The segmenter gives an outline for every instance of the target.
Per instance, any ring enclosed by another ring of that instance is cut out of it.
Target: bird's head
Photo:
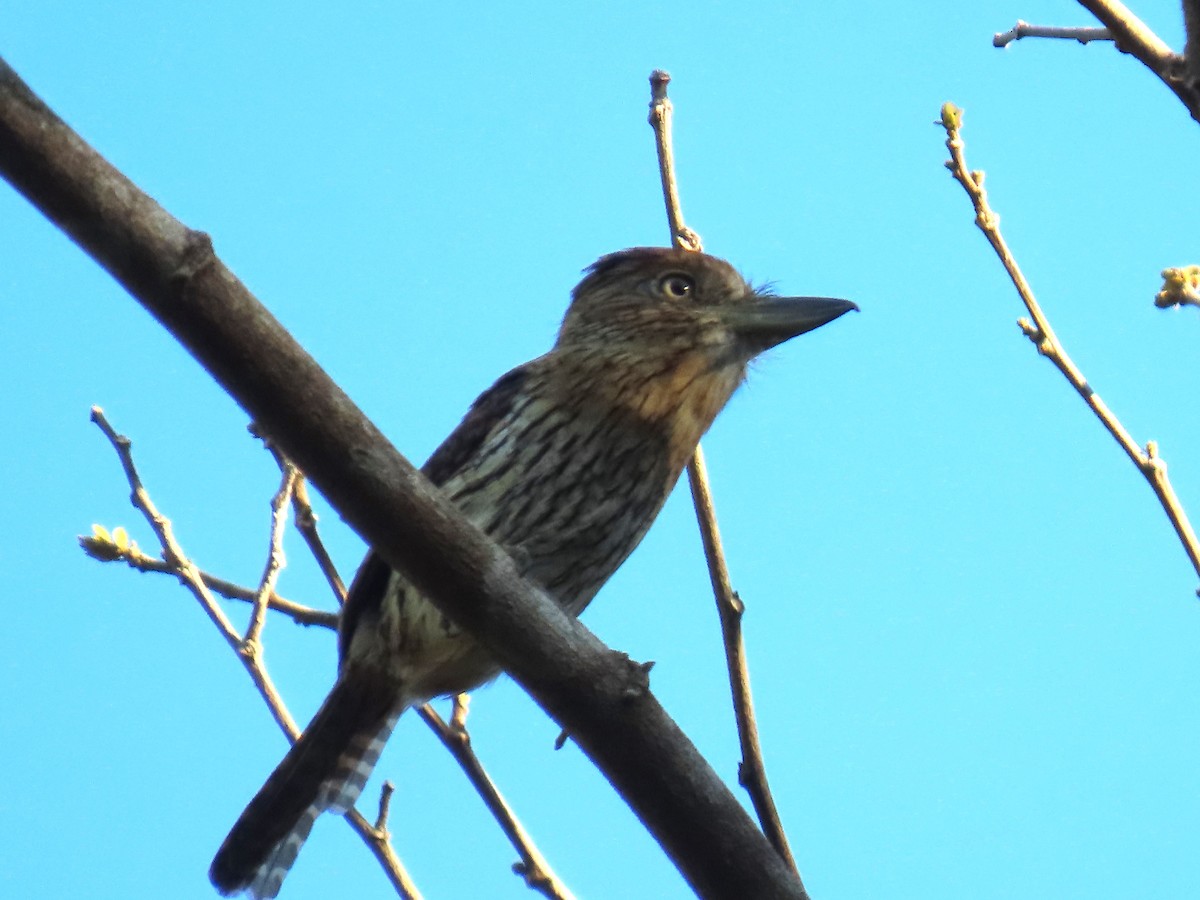
[[[757,354],[788,339],[823,325],[857,306],[849,301],[815,297],[781,297],[753,287],[729,263],[708,255],[674,248],[633,248],[604,256],[591,266],[576,289],[558,336],[557,348],[584,347],[620,349],[652,359],[669,359],[679,354],[702,353],[713,368],[729,366],[742,367]]]
[[[826,298],[782,297],[754,288],[727,262],[705,254],[666,248],[633,248],[605,256],[592,265],[575,290],[552,354],[572,369],[588,369],[598,402],[631,409],[640,420],[668,428],[675,442],[697,441],[744,378],[748,362],[761,352],[831,321],[857,306],[849,301]]]

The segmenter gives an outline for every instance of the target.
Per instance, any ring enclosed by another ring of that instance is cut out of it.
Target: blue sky
[[[220,255],[409,456],[420,462],[495,376],[547,348],[579,271],[604,252],[666,238],[646,107],[650,69],[671,70],[683,210],[710,250],[784,292],[850,296],[863,312],[782,347],[761,362],[705,442],[734,583],[748,603],[747,643],[771,782],[809,888],[817,898],[1190,897],[1200,885],[1198,581],[1147,486],[1071,390],[1016,329],[1019,305],[948,173],[936,113],[946,99],[965,108],[968,163],[983,170],[1006,235],[1068,350],[1139,441],[1157,439],[1183,501],[1200,515],[1195,313],[1153,309],[1159,269],[1196,260],[1197,128],[1166,88],[1110,46],[1026,41],[998,52],[990,36],[1016,22],[1087,23],[1075,4],[1025,1],[927,5],[769,3],[424,5],[366,2],[345,13],[326,5],[28,3],[7,21],[0,51],[37,92],[110,160],[187,224],[210,232]],[[261,574],[275,467],[245,432],[245,416],[130,298],[11,189],[0,187],[3,394],[6,620],[0,641],[0,769],[0,893],[12,897],[214,897],[204,873],[227,829],[285,746],[231,653],[176,583],[85,559],[74,540],[95,522],[124,526],[151,549],[110,447],[86,418],[95,403],[130,437],[150,491],[199,565],[245,583]],[[558,730],[513,683],[479,692],[470,718],[476,747],[553,866],[580,897],[687,897],[685,884],[579,751],[551,749]],[[712,603],[686,491],[678,491],[645,542],[584,617],[607,643],[655,664],[654,691],[717,769],[732,782],[738,756]],[[508,869],[514,855],[445,754],[415,718],[401,724],[378,769],[397,784],[392,823],[397,848],[427,897],[532,897]],[[390,896],[382,875],[346,827],[320,822],[282,896]],[[336,660],[330,635],[270,620],[266,658],[298,718],[306,721],[331,683]],[[294,536],[282,592],[323,605],[327,593]],[[348,578],[363,547],[325,505],[324,534]],[[1183,43],[1176,4],[1138,2],[1138,12],[1173,47]]]

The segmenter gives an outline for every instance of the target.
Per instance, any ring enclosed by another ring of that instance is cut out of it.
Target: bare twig
[[[418,714],[452,755],[472,784],[520,857],[520,861],[513,865],[513,871],[523,878],[528,887],[553,900],[573,900],[573,896],[540,853],[474,752],[466,726],[468,695],[460,694],[455,697],[451,721],[447,724],[430,704],[426,704],[418,709]]]
[[[947,134],[946,145],[952,158],[945,165],[971,199],[976,215],[976,222],[1003,264],[1030,316],[1019,320],[1018,325],[1040,353],[1052,362],[1075,389],[1146,479],[1163,507],[1196,572],[1200,576],[1200,543],[1168,479],[1166,462],[1159,456],[1155,442],[1148,442],[1144,449],[1135,442],[1121,423],[1089,384],[1058,340],[999,230],[999,218],[990,207],[983,185],[984,172],[968,170],[964,156],[964,144],[960,134],[962,110],[947,102],[942,108],[941,123]]]
[[[177,575],[176,568],[165,560],[145,554],[133,541],[121,546],[100,526],[94,526],[94,535],[80,536],[78,540],[83,550],[90,556],[102,562],[115,562],[122,561],[135,570],[143,572]],[[268,599],[269,608],[288,616],[300,625],[315,626],[336,630],[338,623],[338,615],[306,606],[284,598],[273,592]],[[254,601],[257,591],[201,570],[197,573],[206,588],[228,599],[250,602]]]
[[[254,600],[252,613],[243,642],[244,646],[259,645],[269,600],[278,581],[279,575],[286,563],[283,542],[287,508],[292,497],[299,474],[297,469],[289,463],[284,462],[281,485],[271,502],[271,523],[268,555],[263,574]]]
[[[117,453],[131,489],[131,503],[144,515],[160,542],[164,559],[199,602],[202,608],[242,662],[271,711],[281,729],[290,734],[298,733],[298,729],[273,683],[258,659],[258,654],[244,647],[241,637],[203,582],[194,564],[188,559],[174,536],[170,521],[160,514],[143,486],[133,461],[130,440],[114,430],[98,406],[91,409],[91,419],[107,437]]]
[[[1015,41],[1029,37],[1075,40],[1084,45],[1092,41],[1112,40],[1112,36],[1107,28],[1072,26],[1040,26],[1018,20],[1011,30],[1001,33],[996,33],[993,37],[993,47],[1002,48]]]
[[[377,817],[374,826],[375,831],[385,840],[389,839],[388,819],[390,812],[390,805],[395,789],[391,781],[385,781],[382,786]]]
[[[306,476],[282,452],[262,430],[256,421],[247,426],[250,433],[263,442],[264,447],[272,456],[286,478],[289,470],[296,471],[291,496],[296,528],[300,533],[331,589],[339,606],[345,603],[347,592],[344,584],[319,534],[317,526],[318,518],[313,508],[308,493]]]
[[[99,407],[92,407],[91,418],[109,440],[118,456],[131,489],[131,503],[144,515],[161,543],[165,563],[198,600],[206,613],[241,661],[278,725],[292,743],[298,738],[300,731],[268,673],[261,659],[261,643],[244,641],[210,593],[194,564],[187,557],[174,535],[171,523],[156,508],[143,485],[133,460],[130,440],[113,429]],[[402,897],[412,900],[419,900],[420,895],[387,841],[382,841],[370,823],[353,810],[345,817],[384,867],[385,872]]]
[[[702,243],[699,235],[684,224],[674,170],[671,129],[673,107],[667,95],[670,74],[662,70],[655,70],[650,74],[651,96],[649,123],[654,131],[665,205],[670,228],[672,245],[687,250],[698,252],[702,251]]]
[[[733,589],[724,556],[702,448],[698,445],[687,471],[703,545],[720,621],[742,758],[738,773],[739,782],[748,792],[765,835],[780,856],[794,872],[798,870],[768,784],[756,722],[741,624],[745,606]],[[684,224],[674,170],[671,124],[673,108],[667,96],[670,75],[660,69],[650,75],[651,95],[649,122],[655,133],[661,180],[673,245],[697,253],[703,250],[699,235]]]
[[[295,486],[292,501],[295,518],[295,525],[308,547],[340,605],[345,603],[346,588],[319,534],[317,527],[318,518],[311,504],[307,487],[307,480],[301,472]]]

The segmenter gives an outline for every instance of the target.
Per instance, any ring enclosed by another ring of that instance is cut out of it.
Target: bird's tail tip
[[[216,854],[209,870],[209,879],[220,894],[230,896],[244,892],[256,900],[274,899],[320,813],[329,810],[344,814],[355,804],[403,708],[397,705],[394,690],[381,690],[352,676],[340,680],[311,723],[240,816]]]

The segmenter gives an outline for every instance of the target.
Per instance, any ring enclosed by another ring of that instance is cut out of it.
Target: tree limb
[[[474,636],[572,737],[618,789],[699,895],[716,898],[802,898],[805,891],[725,786],[650,693],[645,671],[623,654],[611,650],[537,588],[521,578],[506,553],[472,525],[415,470],[214,254],[209,237],[178,222],[92,150],[42,103],[7,65],[0,61],[0,173],[105,268],[178,339],[317,486],[357,532],[445,613]]]
[[[1200,87],[1191,79],[1186,77],[1186,66],[1183,56],[1176,53],[1133,13],[1118,0],[1077,0],[1080,4],[1090,12],[1110,31],[1118,49],[1135,57],[1160,79],[1183,103],[1195,121],[1200,122]],[[1194,43],[1189,33],[1189,46]]]

